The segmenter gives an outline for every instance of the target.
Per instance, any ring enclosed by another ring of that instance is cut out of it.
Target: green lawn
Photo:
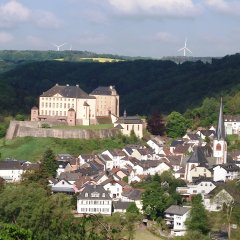
[[[140,228],[136,230],[136,233],[134,237],[134,240],[163,240],[163,238],[158,237],[154,235],[149,231],[145,228]]]
[[[27,160],[35,162],[41,159],[41,157],[47,148],[51,148],[56,154],[61,153],[68,153],[77,156],[80,154],[86,153],[99,152],[107,149],[122,148],[128,143],[132,143],[129,138],[118,136],[118,137],[102,139],[82,140],[84,139],[69,139],[47,138],[36,138],[32,137],[18,138],[8,141],[0,140],[0,153],[1,159],[9,158],[15,158],[19,160]]]

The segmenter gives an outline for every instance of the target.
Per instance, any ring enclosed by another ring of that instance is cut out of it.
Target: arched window
[[[219,142],[216,146],[216,151],[221,151],[222,147],[220,143]]]

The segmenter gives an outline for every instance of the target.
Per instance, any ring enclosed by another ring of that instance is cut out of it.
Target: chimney
[[[79,88],[79,85],[77,83],[76,86],[77,87]]]
[[[59,86],[58,82],[57,84],[56,82],[56,86]]]
[[[123,117],[126,118],[127,116],[126,110],[125,108]]]
[[[69,86],[69,84],[66,84],[66,86]]]

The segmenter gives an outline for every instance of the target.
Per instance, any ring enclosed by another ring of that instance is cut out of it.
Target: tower
[[[215,136],[213,143],[213,155],[216,159],[216,164],[225,164],[227,161],[227,144],[226,139],[224,122],[223,113],[223,106],[222,99],[221,97],[221,101],[219,113],[218,123],[216,131]]]

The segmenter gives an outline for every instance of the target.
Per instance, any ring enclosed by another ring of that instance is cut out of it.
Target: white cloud
[[[12,0],[0,5],[0,28],[9,28],[13,27],[18,26],[23,23],[27,23],[34,24],[40,27],[45,28],[57,28],[59,27],[61,22],[53,13],[46,11],[40,10],[30,9],[23,5],[19,2],[15,0]]]
[[[16,1],[10,1],[5,4],[0,5],[0,27],[5,27],[3,28],[11,27],[20,22],[24,22],[25,21],[30,17],[30,10],[22,5],[22,4]]]
[[[51,28],[49,29],[55,28],[59,28],[61,24],[61,22],[53,13],[46,11],[41,10],[37,10],[32,12],[32,17],[34,21],[39,27],[44,28]]]
[[[240,15],[240,2],[238,1],[233,1],[227,0],[229,1],[223,0],[205,0],[205,4],[212,9],[218,12],[233,15]]]
[[[11,33],[4,32],[0,32],[0,43],[3,44],[7,43],[13,40],[14,39],[13,35],[9,34]]]
[[[159,32],[155,35],[154,39],[161,42],[167,42],[167,43],[171,42],[175,42],[176,40],[175,36],[174,36],[171,34],[167,32]]]
[[[116,9],[119,13],[132,16],[137,16],[142,17],[140,16],[149,17],[184,17],[182,18],[188,17],[192,17],[199,13],[200,9],[196,4],[195,6],[192,0],[107,0],[110,4],[110,5]]]

